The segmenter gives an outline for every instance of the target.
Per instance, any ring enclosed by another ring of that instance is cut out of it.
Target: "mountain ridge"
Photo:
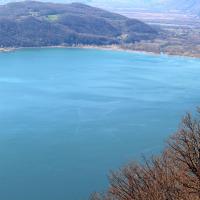
[[[90,5],[90,6],[99,7],[106,9],[112,10],[115,8],[119,8],[140,9],[144,9],[158,11],[162,12],[175,11],[182,12],[190,14],[200,15],[200,1],[198,0],[181,0],[177,1],[173,0],[108,0],[110,1],[104,0],[54,0],[51,2],[58,3],[67,3],[78,2]],[[1,0],[0,4],[5,4],[10,2],[14,2],[17,0]],[[50,2],[47,0],[41,0],[44,2]],[[18,2],[20,1],[22,0],[18,0]]]

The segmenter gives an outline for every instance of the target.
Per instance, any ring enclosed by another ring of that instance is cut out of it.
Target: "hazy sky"
[[[113,8],[112,10],[117,7],[118,8],[144,8],[158,10],[166,10],[164,11],[179,9],[186,10],[189,8],[195,9],[196,6],[200,11],[200,0],[37,0],[40,1],[53,2],[62,3],[79,2],[88,4],[92,6],[95,6],[105,8]],[[1,5],[2,4],[15,1],[16,0],[0,0]],[[22,0],[18,0],[16,1],[20,1]]]
[[[148,7],[154,5],[158,5],[166,1],[170,1],[168,0],[42,0],[45,1],[49,1],[65,3],[74,2],[79,2],[86,3],[92,5],[96,5],[109,7],[113,6],[122,7],[132,6],[137,7]],[[0,0],[1,3],[12,2],[15,0]]]

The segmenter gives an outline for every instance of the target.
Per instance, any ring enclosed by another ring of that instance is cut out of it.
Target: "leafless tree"
[[[180,181],[185,188],[186,189],[197,198],[199,198],[200,200],[200,123],[198,119],[193,119],[191,115],[187,114],[183,119],[182,125],[180,129],[175,135],[170,138],[169,143],[169,151],[171,151],[170,155],[175,167],[181,172],[181,176]]]
[[[111,173],[109,178],[110,184],[108,191],[104,196],[96,194],[90,200],[200,200],[200,122],[197,118],[193,118],[189,113],[183,118],[181,126],[177,132],[169,139],[167,147],[161,156],[153,157],[149,160],[145,160],[142,164],[132,163],[117,171]]]

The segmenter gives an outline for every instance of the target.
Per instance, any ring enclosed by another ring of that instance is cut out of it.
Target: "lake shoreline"
[[[181,54],[171,54],[166,52],[164,53],[160,52],[162,53],[151,51],[139,50],[135,50],[127,47],[116,45],[80,45],[68,46],[63,45],[59,45],[57,46],[50,46],[32,47],[12,47],[0,48],[0,53],[3,52],[11,52],[19,50],[28,49],[51,49],[55,48],[68,49],[92,49],[101,50],[116,51],[120,51],[132,53],[140,53],[144,54],[157,56],[161,55],[170,56],[190,58],[198,59],[200,58],[200,54],[199,56],[193,55],[186,55],[179,53]]]
[[[177,129],[181,116],[188,110],[193,111],[198,105],[200,97],[200,83],[197,79],[200,75],[200,59],[181,58],[165,56],[153,56],[140,53],[130,53],[122,51],[83,49],[75,47],[44,47],[42,48],[24,48],[11,52],[0,53],[1,62],[0,75],[1,90],[0,107],[2,114],[0,121],[2,133],[0,137],[1,155],[7,152],[6,156],[2,156],[2,163],[0,167],[0,176],[8,180],[8,184],[1,185],[3,199],[20,199],[23,194],[24,200],[29,199],[31,193],[39,195],[30,200],[40,199],[45,196],[48,200],[55,200],[61,194],[61,198],[77,200],[87,199],[90,193],[98,189],[104,191],[108,184],[106,175],[110,169],[117,169],[134,159],[140,161],[141,154],[149,158],[152,154],[157,155],[164,149],[164,141]],[[18,184],[19,177],[12,175],[16,173],[20,174],[22,181]],[[7,194],[8,186],[12,193]],[[41,185],[46,186],[41,191]],[[96,177],[100,177],[97,182]]]

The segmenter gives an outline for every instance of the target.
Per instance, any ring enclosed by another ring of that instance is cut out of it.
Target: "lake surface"
[[[142,154],[148,155],[160,152],[164,146],[165,139],[177,129],[181,116],[187,111],[193,111],[200,103],[200,60],[196,59],[149,55],[124,52],[78,49],[28,49],[5,53],[0,53],[0,200],[86,200],[91,192],[104,190],[107,185],[107,177],[109,170],[116,169],[134,159],[139,159]]]

